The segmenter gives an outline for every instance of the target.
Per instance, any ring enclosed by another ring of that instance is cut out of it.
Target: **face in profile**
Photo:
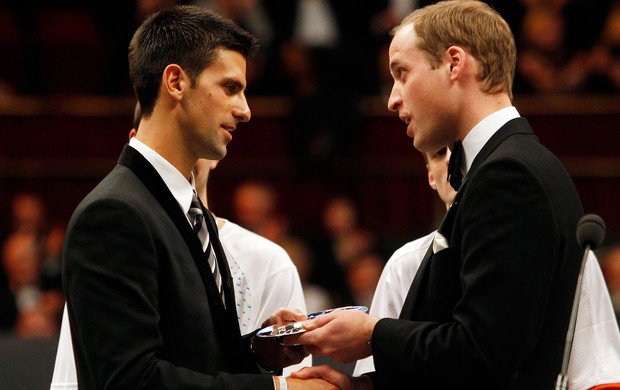
[[[454,199],[456,192],[447,179],[447,169],[450,157],[450,150],[445,146],[434,152],[430,153],[424,153],[426,161],[429,185],[435,190],[437,191],[440,198],[445,203],[448,208]]]
[[[432,152],[447,144],[451,141],[450,134],[455,127],[448,124],[451,107],[446,91],[451,90],[450,81],[449,63],[444,61],[434,68],[429,61],[428,54],[418,47],[418,38],[411,23],[402,27],[395,35],[391,43],[389,51],[389,67],[394,82],[388,102],[388,109],[398,113],[400,119],[407,123],[407,136],[412,137],[415,148],[423,152]]]
[[[216,52],[215,60],[197,76],[194,85],[184,92],[181,104],[185,116],[180,124],[187,135],[187,146],[194,151],[198,158],[206,158],[212,160],[220,160],[226,155],[227,145],[233,138],[232,134],[235,130],[239,122],[246,122],[250,120],[251,114],[245,95],[246,81],[246,59],[242,54],[231,50],[221,49]]]

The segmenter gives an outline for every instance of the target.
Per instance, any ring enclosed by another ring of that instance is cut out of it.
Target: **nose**
[[[388,109],[393,112],[398,111],[402,104],[402,99],[400,95],[397,90],[396,84],[392,87],[390,95],[388,101]]]
[[[250,109],[246,98],[245,95],[241,95],[239,104],[236,105],[233,114],[238,121],[243,122],[247,122],[250,120],[251,116],[251,111]]]

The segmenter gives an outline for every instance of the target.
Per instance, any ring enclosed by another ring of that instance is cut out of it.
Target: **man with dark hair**
[[[246,60],[256,48],[255,39],[230,21],[198,7],[176,6],[151,15],[136,31],[129,48],[130,75],[142,112],[140,130],[124,149],[115,168],[78,206],[69,223],[63,254],[63,282],[67,300],[67,310],[80,389],[103,388],[150,389],[182,388],[203,389],[281,389],[287,386],[286,378],[274,376],[281,368],[301,361],[308,354],[302,347],[284,347],[274,339],[255,337],[253,332],[242,338],[238,323],[230,270],[213,216],[197,199],[193,169],[199,158],[218,160],[225,156],[227,146],[238,123],[249,121],[251,113],[245,97],[246,79]],[[305,317],[300,311],[283,309],[271,316],[263,325],[297,321]],[[306,389],[326,382],[322,381],[304,382]],[[299,388],[300,381],[291,379],[289,388]]]

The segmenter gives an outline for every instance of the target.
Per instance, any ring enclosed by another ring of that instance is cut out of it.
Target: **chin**
[[[217,158],[213,158],[213,160],[217,160],[218,161],[222,159],[226,156],[227,152],[227,150],[225,147],[224,149],[220,151],[219,156]]]
[[[419,142],[416,142],[416,138],[414,138],[412,143],[415,149],[421,152],[425,152],[425,151],[422,147]]]
[[[203,157],[200,158],[202,158],[213,161],[218,161],[224,158],[228,151],[224,148],[223,150],[213,150],[208,153]]]

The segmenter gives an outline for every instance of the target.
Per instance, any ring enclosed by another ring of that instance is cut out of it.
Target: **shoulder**
[[[433,240],[435,235],[436,231],[434,231],[424,236],[419,238],[415,240],[409,242],[405,244],[396,250],[389,259],[386,267],[389,265],[393,266],[397,264],[412,258],[423,257],[427,251]]]
[[[79,225],[80,231],[91,232],[100,237],[104,232],[133,231],[152,231],[155,226],[160,228],[169,227],[168,223],[163,223],[166,219],[165,211],[155,197],[135,174],[129,169],[121,165],[117,165],[92,191],[83,198],[74,211],[68,226],[68,233],[73,233],[73,228]]]
[[[149,191],[137,175],[130,169],[122,165],[117,164],[114,169],[95,186],[84,198],[81,202],[80,206],[86,206],[95,203],[109,201],[114,201],[131,203],[138,206],[144,202],[145,198],[144,195]]]
[[[523,169],[532,172],[543,172],[555,170],[565,170],[560,160],[548,149],[543,145],[535,134],[525,118],[518,118],[509,122],[494,134],[492,138],[487,142],[480,153],[480,163],[485,166],[492,165],[503,164],[512,169]],[[473,165],[477,165],[475,160]]]
[[[395,251],[388,260],[383,270],[382,277],[386,283],[396,283],[402,280],[406,281],[413,278],[419,267],[425,255],[433,241],[435,234],[435,230],[425,236],[419,238],[413,241],[407,243]]]
[[[273,264],[293,265],[292,261],[286,251],[280,245],[245,228],[231,221],[222,218],[218,218],[224,222],[219,231],[221,241],[225,248],[234,253],[236,257],[246,259],[259,259],[262,261],[269,261]]]

